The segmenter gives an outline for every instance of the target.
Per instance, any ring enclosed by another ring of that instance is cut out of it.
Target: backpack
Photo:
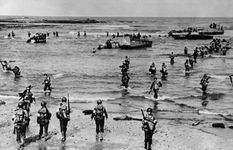
[[[96,110],[96,116],[98,117],[102,117],[104,112],[104,108],[103,105],[97,105]]]
[[[48,113],[46,108],[42,108],[39,112],[41,120],[42,119],[47,119],[48,117]]]
[[[59,114],[61,119],[70,119],[69,111],[67,105],[65,103],[61,103],[60,106],[59,110]]]
[[[46,109],[48,108],[44,108],[40,109],[38,113],[41,115],[37,118],[37,123],[40,124],[44,125],[48,123],[49,123],[49,121],[51,117],[51,113],[48,113],[50,112]]]
[[[15,113],[15,121],[14,119],[15,124],[20,125],[22,125],[24,123],[25,119],[25,112],[21,109],[17,109]]]

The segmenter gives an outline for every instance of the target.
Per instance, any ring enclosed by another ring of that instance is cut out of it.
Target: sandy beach
[[[71,107],[72,111],[71,116],[71,120],[68,125],[67,138],[65,144],[61,144],[60,140],[61,138],[59,122],[55,115],[59,99],[47,99],[49,109],[52,113],[52,116],[49,127],[49,138],[45,139],[37,140],[39,127],[36,121],[36,117],[37,111],[40,107],[41,99],[37,100],[36,104],[32,104],[31,111],[31,119],[29,129],[27,134],[25,150],[38,149],[58,149],[98,150],[143,150],[144,133],[141,128],[141,122],[132,120],[128,121],[117,121],[113,120],[114,117],[131,116],[135,118],[141,118],[140,110],[133,113],[113,112],[110,108],[121,108],[118,103],[104,102],[109,115],[108,121],[106,119],[105,126],[104,141],[100,142],[96,141],[95,127],[95,123],[90,119],[90,115],[83,115],[82,110],[94,108],[96,104],[95,102],[87,103],[73,103],[71,99]],[[197,126],[192,126],[192,121],[183,122],[178,119],[166,119],[158,117],[157,131],[154,135],[152,149],[167,150],[223,150],[231,150],[233,145],[232,142],[232,129],[227,128],[221,129],[211,128],[211,122],[202,122]],[[18,148],[13,131],[13,124],[11,120],[13,110],[12,109],[17,103],[17,98],[12,98],[10,99],[6,99],[6,104],[1,106],[0,112],[2,116],[0,120],[0,128],[1,140],[0,145],[1,149],[6,149],[13,150]],[[224,120],[220,120],[221,123]]]

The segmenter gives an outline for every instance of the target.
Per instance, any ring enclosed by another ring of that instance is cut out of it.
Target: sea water
[[[3,60],[12,60],[11,66],[19,66],[21,70],[22,78],[15,80],[13,74],[0,71],[0,98],[4,100],[7,97],[17,97],[19,92],[22,92],[28,84],[33,86],[32,91],[36,97],[43,97],[43,87],[42,83],[44,79],[43,74],[47,73],[51,76],[52,90],[51,97],[57,98],[69,95],[71,102],[86,102],[95,101],[99,99],[121,103],[130,110],[139,111],[141,107],[152,106],[155,101],[159,103],[153,107],[163,112],[182,113],[195,113],[199,112],[207,114],[233,114],[232,86],[228,76],[233,73],[232,62],[233,64],[233,57],[232,48],[228,51],[226,56],[212,56],[202,59],[198,59],[194,67],[189,76],[185,76],[184,67],[184,63],[187,57],[181,56],[176,57],[174,65],[170,65],[169,53],[173,52],[176,54],[183,54],[185,45],[188,49],[188,53],[192,54],[195,47],[209,44],[211,40],[177,40],[167,37],[159,37],[159,35],[166,35],[171,29],[182,29],[191,26],[197,27],[208,26],[211,22],[219,23],[224,26],[225,34],[215,37],[229,39],[232,47],[233,25],[232,18],[119,18],[91,18],[102,21],[106,23],[86,24],[65,24],[53,23],[47,24],[42,22],[36,23],[32,26],[26,20],[29,18],[19,17],[10,17],[9,18],[25,20],[21,27],[3,28],[0,31],[0,58]],[[118,32],[122,34],[139,32],[143,35],[152,35],[153,47],[149,48],[127,50],[113,49],[107,49],[97,50],[95,54],[91,51],[102,43]],[[163,86],[160,88],[159,97],[156,101],[152,95],[148,94],[153,78],[149,73],[149,66],[154,61],[157,69],[157,76],[160,81],[161,75],[159,71],[163,62],[167,65],[168,71],[168,75],[167,79],[162,81]],[[126,56],[130,57],[129,74],[130,78],[129,85],[130,89],[126,90],[121,87],[121,70],[119,67]],[[28,37],[28,32],[34,33],[41,32],[45,33],[49,31],[50,35],[45,44],[38,44],[26,43]],[[202,95],[200,81],[204,73],[210,76],[208,89],[209,97],[206,99],[210,102],[203,109],[202,102]],[[14,39],[5,38],[12,30],[16,35]],[[46,17],[46,19],[84,19],[78,18]],[[32,20],[40,20],[44,17],[28,17]],[[52,37],[54,31],[58,31],[60,37]],[[83,31],[87,31],[87,37],[83,36]],[[108,30],[110,37],[105,37]],[[8,17],[1,17],[1,19],[7,19]],[[80,37],[76,36],[79,31]]]

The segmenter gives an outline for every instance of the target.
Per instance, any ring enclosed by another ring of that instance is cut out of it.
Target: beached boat
[[[141,48],[152,47],[152,41],[147,38],[148,37],[144,37],[140,38],[142,37],[137,38],[130,36],[129,35],[129,39],[126,43],[125,41],[124,44],[120,44],[119,48],[122,49],[136,49]]]
[[[171,30],[168,34],[169,36],[173,36],[171,35],[179,33],[184,33],[184,34],[188,32],[197,32],[202,35],[219,35],[224,34],[224,31],[223,26],[218,25],[214,23],[210,24],[208,28],[198,27],[188,27],[187,29],[179,30]]]
[[[224,33],[224,31],[223,26],[218,25],[214,23],[213,23],[209,25],[209,28],[199,28],[198,31],[200,34],[217,35],[225,34]]]
[[[37,33],[29,39],[28,38],[27,43],[46,43],[46,34],[44,33]]]
[[[213,36],[211,35],[201,34],[198,32],[185,32],[181,33],[174,33],[170,35],[175,39],[179,40],[183,40],[187,39],[188,40],[204,40],[213,39]]]

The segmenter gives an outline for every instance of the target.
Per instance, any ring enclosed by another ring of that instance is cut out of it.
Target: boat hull
[[[118,48],[123,49],[139,49],[148,47],[152,47],[152,41],[147,41],[145,42],[140,44],[134,45],[133,44],[129,45],[120,45],[120,47]]]
[[[190,40],[206,40],[213,39],[213,36],[211,35],[199,34],[197,35],[171,35],[174,39],[179,40],[187,40],[185,39]]]

